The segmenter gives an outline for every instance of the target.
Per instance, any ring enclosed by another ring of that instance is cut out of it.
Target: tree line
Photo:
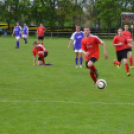
[[[28,25],[33,24],[37,25],[41,22],[45,25],[50,26],[52,32],[54,27],[61,28],[67,26],[69,26],[73,27],[77,24],[82,25],[80,26],[88,25],[92,27],[100,29],[109,30],[109,32],[111,28],[114,28],[121,27],[121,12],[134,12],[134,0],[4,0],[0,2],[0,21],[2,22],[6,22],[9,26],[14,23],[18,21],[22,23],[26,22]]]

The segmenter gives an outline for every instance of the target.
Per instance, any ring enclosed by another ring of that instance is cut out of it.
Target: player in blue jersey
[[[81,30],[81,29],[80,25],[76,25],[76,32],[73,33],[70,39],[69,46],[68,44],[68,49],[69,49],[71,44],[74,42],[75,56],[76,69],[77,67],[78,69],[78,55],[80,55],[80,68],[82,68],[83,57],[82,56],[81,41],[84,37],[84,34]]]
[[[26,24],[25,22],[24,25],[22,32],[22,38],[24,39],[25,43],[26,45],[27,43],[27,38],[29,34],[29,29]]]
[[[18,22],[17,22],[15,27],[14,28],[12,35],[13,36],[15,32],[16,42],[16,47],[18,50],[19,46],[19,40],[21,36],[21,27],[20,27]]]

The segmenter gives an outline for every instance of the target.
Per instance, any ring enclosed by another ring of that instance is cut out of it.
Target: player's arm
[[[38,36],[38,29],[37,27],[36,36],[37,38]]]
[[[106,45],[103,41],[102,43],[104,56],[107,60],[108,58],[108,56],[106,48]]]
[[[27,36],[29,36],[29,28],[27,26]]]
[[[12,35],[13,36],[15,32],[15,30],[14,28]]]
[[[36,60],[36,56],[33,56],[33,67],[35,64]]]
[[[120,46],[124,44],[120,42],[119,44],[113,44],[113,46]]]
[[[70,40],[68,47],[69,50],[71,44],[73,43],[73,40]]]

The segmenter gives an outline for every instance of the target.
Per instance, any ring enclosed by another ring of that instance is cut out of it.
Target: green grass
[[[7,38],[0,38],[0,109],[0,134],[134,134],[134,128],[133,126],[134,122],[134,70],[131,70],[131,77],[126,76],[124,65],[122,64],[120,69],[113,67],[112,62],[116,57],[114,48],[113,48],[111,39],[104,39],[105,43],[106,43],[109,56],[109,60],[105,60],[103,56],[102,46],[100,46],[100,58],[95,65],[99,72],[99,76],[107,81],[107,88],[103,90],[100,90],[95,87],[84,64],[82,69],[76,69],[74,61],[74,52],[72,49],[68,50],[67,46],[70,40],[66,38],[55,38],[51,39],[47,37],[44,40],[45,47],[49,50],[49,55],[46,59],[46,62],[50,62],[54,64],[53,66],[32,66],[32,42],[37,40],[36,38],[32,37],[28,39],[28,43],[26,46],[21,38],[20,43],[20,49],[16,50],[15,47],[15,39],[11,37]]]

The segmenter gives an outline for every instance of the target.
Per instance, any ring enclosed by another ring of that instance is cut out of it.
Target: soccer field
[[[90,77],[88,71],[85,67],[85,61],[83,64],[83,68],[75,68],[74,53],[72,47],[68,51],[67,46],[70,40],[66,38],[55,38],[51,39],[47,37],[44,40],[44,44],[49,53],[48,57],[46,58],[46,62],[50,62],[54,66],[33,66],[32,47],[33,41],[37,41],[37,39],[33,37],[29,38],[27,46],[24,44],[24,40],[20,38],[20,49],[15,49],[15,38],[10,37],[6,38],[0,37],[0,109],[0,134],[133,134],[134,132],[134,69],[130,69],[131,76],[127,77],[124,65],[122,64],[120,69],[113,67],[113,61],[116,57],[114,48],[112,45],[112,39],[103,39],[106,42],[109,59],[105,60],[103,55],[102,46],[100,46],[100,59],[95,64],[96,67],[99,73],[99,78],[104,78],[107,82],[107,88],[103,90],[100,90],[95,87],[93,82]]]

